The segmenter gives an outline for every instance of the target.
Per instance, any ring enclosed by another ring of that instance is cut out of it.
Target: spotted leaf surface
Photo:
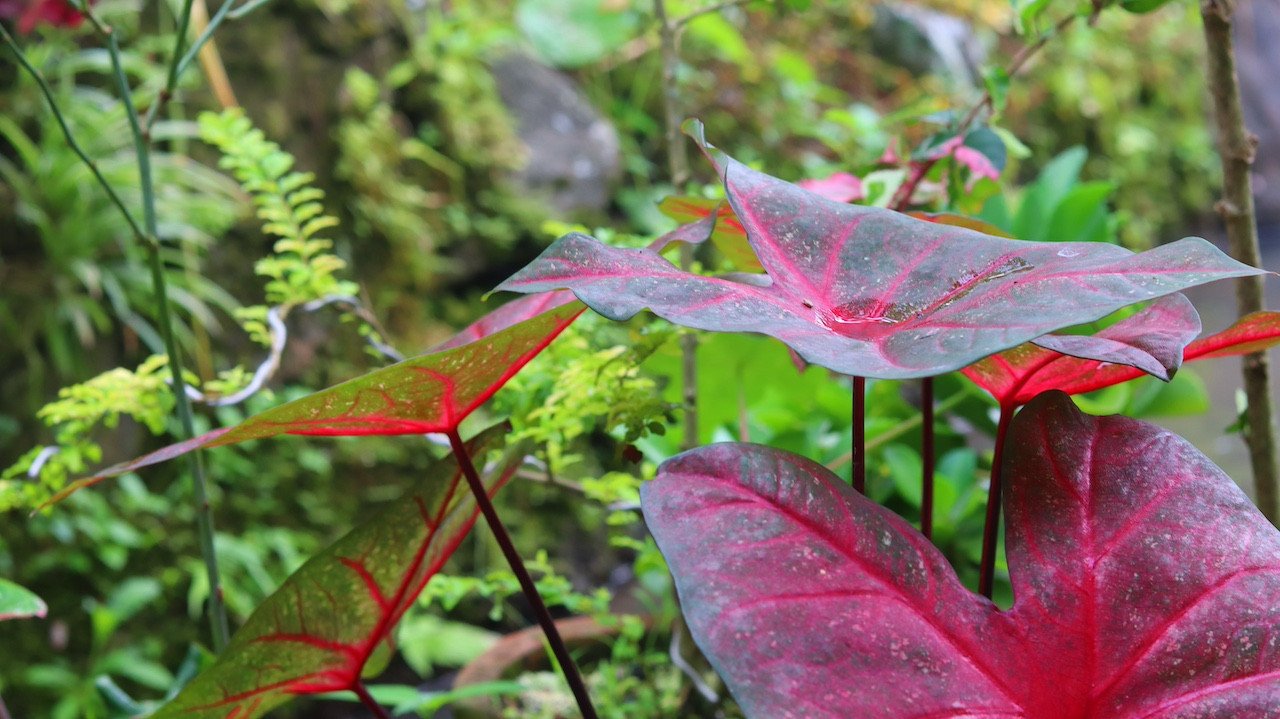
[[[1049,393],[1032,402],[1013,421],[1005,467],[1008,557],[1016,602],[1007,612],[965,589],[938,550],[898,516],[868,500],[817,463],[770,448],[738,444],[711,445],[670,459],[641,491],[645,517],[671,568],[693,636],[751,718],[990,719],[1275,719],[1280,715],[1280,536],[1234,484],[1186,441],[1152,425],[1124,418],[1094,418],[1078,412],[1065,394]]]
[[[705,330],[762,333],[784,341],[805,360],[845,374],[894,379],[929,376],[959,369],[977,360],[1067,326],[1094,321],[1122,307],[1167,295],[1201,283],[1262,272],[1230,259],[1204,240],[1189,238],[1137,254],[1117,246],[1098,243],[1033,243],[994,237],[961,227],[918,220],[893,211],[834,202],[749,168],[704,143],[723,180],[729,202],[767,276],[755,282],[685,273],[652,251],[612,248],[582,234],[568,234],[498,288],[528,293],[568,288],[595,311],[614,319],[626,319],[647,308],[671,322]]]
[[[398,621],[474,524],[479,510],[453,457],[437,463],[412,491],[316,555],[295,572],[254,613],[215,662],[154,716],[158,718],[253,719],[299,695],[353,689]],[[511,452],[483,478],[490,494],[496,492],[517,470],[524,452]],[[508,427],[498,425],[468,443],[468,450],[474,457],[499,444]]]

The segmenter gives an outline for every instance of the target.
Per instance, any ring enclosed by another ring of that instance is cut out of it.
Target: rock
[[[955,16],[907,3],[896,3],[892,5],[880,4],[875,6],[875,19],[871,29],[873,49],[879,57],[902,67],[917,75],[938,74],[969,85],[981,85],[981,70],[987,54],[984,46],[975,35],[969,23]]]
[[[501,99],[515,119],[518,136],[527,149],[526,163],[512,177],[518,184],[532,192],[546,194],[551,204],[560,212],[603,209],[610,199],[610,183],[617,177],[620,167],[620,146],[616,130],[589,102],[571,79],[526,55],[517,53],[505,56],[493,63],[493,72]]]

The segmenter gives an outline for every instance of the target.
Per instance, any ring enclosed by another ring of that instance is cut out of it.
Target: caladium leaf
[[[294,696],[354,689],[406,610],[412,605],[430,578],[443,566],[476,520],[479,510],[456,461],[452,456],[435,464],[411,491],[309,560],[258,607],[213,665],[197,677],[155,715],[156,719],[198,718],[253,719]],[[513,476],[524,456],[523,448],[510,451],[483,477],[490,496]],[[501,424],[482,433],[466,445],[470,455],[479,456],[498,445],[510,428]]]
[[[962,370],[965,375],[992,394],[1000,403],[1015,406],[1027,403],[1041,392],[1056,389],[1073,395],[1102,389],[1140,377],[1145,371],[1134,363],[1090,353],[1069,345],[1084,339],[1061,336],[1047,336],[1036,339],[1037,346],[1024,345],[984,359]],[[1160,303],[1156,304],[1098,333],[1095,338],[1113,340],[1138,352],[1144,347],[1163,356],[1166,363],[1170,352],[1177,351],[1182,362],[1245,354],[1265,349],[1280,343],[1280,313],[1266,311],[1247,315],[1224,331],[1187,343],[1195,331],[1188,332],[1189,324]]]
[[[1016,602],[1007,613],[963,587],[939,551],[901,518],[868,500],[817,463],[770,448],[736,443],[705,447],[670,459],[641,491],[645,517],[672,570],[692,633],[750,717],[874,717],[878,719],[1067,719],[1225,719],[1280,718],[1280,536],[1229,478],[1187,442],[1157,427],[1123,417],[1095,418],[1080,413],[1063,393],[1049,393],[1032,402],[1013,421],[1005,463],[1009,564]]]
[[[783,341],[809,362],[849,375],[894,379],[929,376],[948,372],[1062,327],[1094,321],[1122,307],[1214,280],[1259,274],[1263,271],[1236,262],[1202,239],[1184,239],[1137,255],[1119,246],[1096,243],[1035,243],[996,238],[963,228],[917,220],[892,211],[833,202],[749,168],[703,143],[720,171],[730,203],[771,283],[766,285],[684,273],[653,252],[612,248],[582,234],[568,234],[549,247],[539,258],[498,287],[524,293],[568,288],[595,311],[613,319],[626,319],[646,308],[672,322],[704,330],[764,333]]]
[[[481,317],[448,340],[431,348],[428,352],[437,352],[465,345],[496,333],[548,311],[571,303],[576,299],[571,292],[564,290],[525,296],[507,303]],[[705,217],[683,225],[656,239],[647,248],[658,253],[677,242],[698,244],[706,241],[715,230],[717,218],[714,212]]]
[[[45,505],[55,503],[77,490],[114,476],[159,463],[201,447],[215,447],[284,434],[338,436],[418,434],[455,430],[468,415],[487,400],[581,314],[586,308],[575,302],[553,308],[479,340],[458,347],[409,359],[260,413],[231,428],[219,429],[109,468],[92,477],[72,482]]]
[[[19,619],[44,617],[47,612],[47,606],[38,596],[21,586],[8,580],[0,578],[0,621]]]

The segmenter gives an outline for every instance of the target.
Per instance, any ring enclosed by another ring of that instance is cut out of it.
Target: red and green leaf
[[[0,578],[0,621],[44,617],[47,612],[47,606],[38,596],[21,586],[8,580]]]
[[[1036,339],[1037,346],[1027,344],[984,359],[962,370],[964,374],[995,397],[1001,403],[1015,406],[1027,403],[1042,391],[1059,390],[1074,395],[1101,389],[1139,378],[1145,371],[1137,363],[1084,352],[1071,344],[1084,342],[1083,337],[1050,336]],[[1245,354],[1266,349],[1280,343],[1280,313],[1267,311],[1247,315],[1222,332],[1187,343],[1196,330],[1190,331],[1186,318],[1170,312],[1170,307],[1156,303],[1131,317],[1098,333],[1096,339],[1113,340],[1130,351],[1155,351],[1161,354],[1166,365],[1170,352],[1177,351],[1182,362]],[[1147,373],[1161,376],[1147,368]]]
[[[234,427],[219,429],[109,468],[94,476],[71,483],[50,500],[51,505],[77,490],[111,477],[159,463],[201,447],[210,448],[285,434],[338,436],[419,434],[455,430],[465,418],[488,399],[553,340],[586,309],[574,301],[533,316],[476,341],[446,350],[413,358],[260,413]]]
[[[641,491],[646,520],[669,563],[694,637],[751,718],[830,716],[893,719],[1047,719],[1264,719],[1280,715],[1280,536],[1232,481],[1187,442],[1155,426],[1124,418],[1093,418],[1080,413],[1063,393],[1049,393],[1032,402],[1013,421],[1004,467],[1009,565],[1016,601],[1007,613],[963,587],[940,552],[900,517],[862,496],[821,465],[776,449],[744,444],[715,444],[670,459]]]
[[[739,270],[747,272],[761,272],[763,269],[746,239],[746,233],[729,204],[722,200],[682,196],[669,196],[661,201],[658,206],[659,210],[672,219],[683,223],[696,221],[709,217],[716,217],[715,230],[710,239],[717,249]]]
[[[647,308],[669,321],[703,330],[764,333],[783,341],[809,362],[849,375],[895,379],[939,375],[1061,328],[1096,320],[1120,308],[1215,280],[1259,274],[1263,271],[1235,262],[1202,239],[1186,239],[1139,254],[1103,243],[1037,243],[1004,239],[945,224],[923,222],[892,211],[833,202],[749,168],[703,143],[721,174],[729,202],[768,277],[751,281],[685,273],[652,251],[612,248],[582,234],[568,234],[498,288],[527,293],[568,288],[596,312],[616,320],[626,319]]]
[[[158,718],[253,719],[299,695],[356,689],[365,674],[381,671],[377,664],[396,624],[474,524],[479,511],[455,458],[450,457],[435,464],[410,492],[309,560],[258,608],[211,667],[197,677],[154,717]],[[512,477],[523,458],[523,451],[510,451],[484,478],[490,496]],[[467,443],[468,453],[477,457],[499,444],[508,427],[497,425]]]

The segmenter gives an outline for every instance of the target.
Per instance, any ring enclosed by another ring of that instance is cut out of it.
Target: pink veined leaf
[[[563,290],[525,296],[509,302],[483,316],[446,341],[431,348],[429,352],[438,352],[468,344],[530,319],[544,312],[566,305],[576,300],[571,291]],[[654,240],[647,248],[660,253],[675,242],[698,244],[706,241],[715,230],[717,217],[713,212],[708,215],[677,228]]]
[[[863,199],[865,195],[863,184],[859,178],[846,172],[837,172],[825,178],[817,179],[806,179],[798,181],[796,185],[801,188],[836,202],[848,203]]]
[[[567,234],[497,289],[529,293],[569,288],[592,309],[612,319],[624,320],[647,308],[674,323],[705,330],[764,333],[783,341],[809,362],[848,375],[896,379],[939,375],[1061,328],[1096,320],[1122,307],[1215,280],[1263,273],[1227,257],[1203,239],[1184,239],[1137,255],[1119,246],[1096,243],[1035,243],[997,238],[958,227],[915,220],[897,212],[830,201],[745,166],[703,143],[721,173],[729,201],[770,280],[769,284],[687,274],[653,252],[612,248],[582,234]]]
[[[437,463],[413,490],[310,559],[259,606],[217,660],[153,716],[157,719],[253,719],[299,695],[355,689],[363,675],[380,672],[388,654],[376,651],[390,641],[391,632],[431,578],[449,558],[480,513],[454,457]],[[491,496],[516,473],[525,452],[512,449],[483,480]],[[499,445],[509,427],[497,425],[467,443],[473,457]]]
[[[1052,346],[1053,339],[1048,336],[1035,340],[1039,346],[1024,345],[984,359],[962,370],[965,375],[989,392],[1001,403],[1015,406],[1027,403],[1043,391],[1058,390],[1071,394],[1091,392],[1142,377],[1143,370],[1079,352],[1072,356],[1062,353],[1072,348],[1064,346]],[[1195,331],[1184,337],[1174,333],[1175,326],[1156,304],[1097,334],[1099,339],[1115,339],[1123,343],[1140,345],[1148,341],[1164,341],[1164,354],[1177,349],[1183,362],[1246,354],[1268,348],[1280,343],[1280,313],[1267,311],[1247,315],[1224,331],[1187,343]]]
[[[1064,393],[1049,393],[1032,402],[1013,421],[1005,463],[1009,563],[1016,601],[1007,613],[963,587],[939,551],[900,517],[868,500],[820,465],[773,448],[739,444],[710,445],[670,459],[641,491],[645,518],[672,570],[692,634],[750,718],[763,719],[858,717],[862,719],[1269,719],[1280,717],[1280,562],[1280,536],[1232,481],[1187,442],[1155,426],[1121,417],[1093,418],[1079,412]]]
[[[464,419],[481,405],[586,310],[577,302],[553,308],[468,344],[406,360],[255,415],[235,427],[219,429],[101,471],[97,475],[70,483],[43,506],[54,504],[74,492],[108,478],[162,462],[198,448],[210,448],[285,434],[335,436],[422,434],[455,430]]]

